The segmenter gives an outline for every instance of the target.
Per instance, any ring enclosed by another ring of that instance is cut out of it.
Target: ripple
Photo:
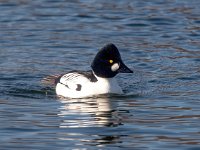
[[[174,1],[168,0],[160,2],[156,1],[100,1],[55,1],[51,0],[41,1],[30,1],[18,0],[14,1],[4,0],[0,2],[0,71],[0,129],[1,149],[66,149],[66,147],[70,149],[178,149],[199,149],[199,141],[200,137],[199,130],[200,83],[199,50],[199,13],[199,1]],[[48,75],[64,73],[74,69],[85,70],[90,69],[91,61],[96,53],[104,44],[110,42],[115,43],[118,47],[125,63],[133,69],[134,73],[130,75],[122,74],[117,76],[120,85],[126,94],[120,95],[104,95],[92,97],[85,99],[63,99],[56,96],[54,87],[50,87],[40,84],[41,79]]]
[[[126,26],[135,27],[145,27],[150,26],[148,24],[140,23],[130,23],[125,25],[128,25]]]

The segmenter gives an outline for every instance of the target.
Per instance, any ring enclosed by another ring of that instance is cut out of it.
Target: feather
[[[63,76],[61,75],[52,75],[48,76],[42,79],[41,82],[42,84],[50,86],[55,86],[60,78]]]

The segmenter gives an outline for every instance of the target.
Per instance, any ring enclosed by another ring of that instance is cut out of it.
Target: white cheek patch
[[[119,64],[118,63],[114,63],[111,67],[111,69],[113,72],[118,70],[119,68]]]

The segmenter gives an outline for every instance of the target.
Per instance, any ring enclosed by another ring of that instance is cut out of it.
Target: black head
[[[101,48],[100,50],[95,57],[91,65],[92,68],[95,74],[100,77],[107,78],[111,78],[118,74],[119,73],[133,73],[133,71],[132,71],[122,62],[120,54],[117,48],[114,44],[108,44]]]

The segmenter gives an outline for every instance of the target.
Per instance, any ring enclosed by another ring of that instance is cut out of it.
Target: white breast
[[[56,85],[56,91],[57,95],[58,95],[71,98],[78,98],[89,97],[95,95],[110,93],[122,94],[123,93],[120,87],[116,81],[115,78],[101,78],[96,76],[96,77],[98,81],[96,82],[92,82],[87,78],[83,75],[74,73],[69,73],[61,77],[60,81],[61,82]],[[81,87],[80,91],[77,90],[77,84],[81,86]]]
[[[98,93],[102,94],[109,93],[121,94],[123,93],[121,88],[118,84],[115,78],[103,78],[97,77],[97,81],[98,79],[97,83],[94,86],[94,93]]]

